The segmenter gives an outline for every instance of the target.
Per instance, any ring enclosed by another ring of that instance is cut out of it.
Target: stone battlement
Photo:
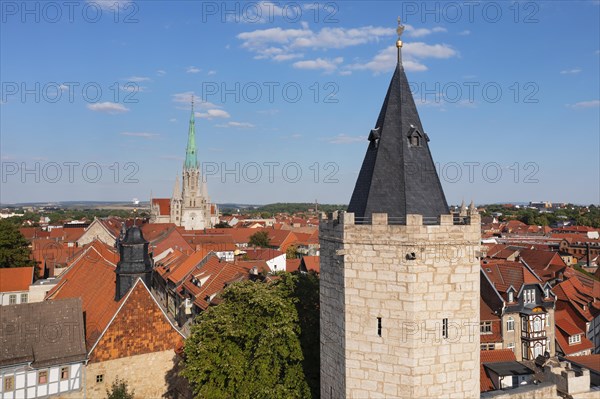
[[[410,214],[405,217],[390,217],[385,213],[373,213],[371,218],[363,217],[356,217],[354,213],[334,211],[328,214],[322,214],[320,220],[333,225],[339,224],[348,225],[366,225],[370,226],[377,225],[423,226],[450,226],[475,225],[479,228],[481,221],[480,215],[476,212],[467,214],[466,216],[455,216],[451,214],[440,215],[439,217],[423,217],[422,215]]]

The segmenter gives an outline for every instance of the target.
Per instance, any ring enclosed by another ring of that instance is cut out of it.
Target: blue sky
[[[600,204],[600,6],[598,1],[480,2],[395,2],[391,1],[273,2],[119,1],[117,14],[114,1],[80,3],[70,9],[62,2],[2,2],[0,44],[2,189],[0,203],[73,200],[128,200],[170,196],[176,175],[180,174],[185,150],[192,92],[196,95],[196,127],[200,161],[205,167],[211,199],[217,202],[265,203],[310,201],[348,203],[367,145],[366,137],[376,121],[395,64],[396,16],[401,16],[406,27],[403,54],[404,63],[449,203],[474,200],[478,203],[539,200]]]

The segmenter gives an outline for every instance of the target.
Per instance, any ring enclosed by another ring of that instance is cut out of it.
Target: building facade
[[[210,202],[205,178],[202,174],[197,157],[197,152],[195,130],[195,118],[192,102],[192,111],[189,123],[188,140],[183,168],[181,184],[178,177],[176,178],[172,198],[151,198],[151,223],[173,223],[178,226],[182,226],[187,230],[199,230],[212,227],[218,223],[218,206]]]
[[[398,40],[398,62],[376,125],[369,135],[369,144],[347,212],[330,214],[320,225],[321,271],[320,282],[321,330],[321,398],[372,398],[376,397],[453,398],[479,397],[479,301],[479,271],[480,217],[473,204],[464,217],[454,217],[450,212],[428,146],[429,137],[424,133],[401,61],[402,41]]]

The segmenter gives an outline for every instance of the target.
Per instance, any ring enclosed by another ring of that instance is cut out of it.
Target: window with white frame
[[[515,347],[515,343],[513,342],[511,342],[507,344],[507,349],[509,349],[513,351],[514,353]]]
[[[507,326],[507,331],[514,331],[514,318],[511,316],[509,316],[507,321],[506,328]]]
[[[572,345],[577,344],[581,342],[581,334],[577,334],[569,337],[569,344]]]
[[[492,322],[490,321],[486,321],[484,322],[480,322],[480,334],[492,334]]]
[[[508,300],[510,303],[514,302],[514,292],[512,291],[511,290],[508,294]]]
[[[12,294],[10,295],[9,296],[9,305],[12,305],[17,303],[17,298],[16,294]]]
[[[534,303],[536,302],[535,295],[535,289],[526,289],[524,292],[524,303],[527,304]]]
[[[28,301],[28,295],[27,293],[23,293],[22,292],[20,300],[21,299],[20,303],[27,303]]]

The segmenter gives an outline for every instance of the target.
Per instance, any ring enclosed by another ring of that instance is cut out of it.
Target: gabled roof
[[[6,293],[10,292],[29,291],[29,285],[33,283],[33,279],[34,267],[20,267],[18,268],[0,268],[0,292]]]
[[[227,283],[248,278],[248,270],[239,265],[226,262],[213,255],[202,265],[198,267],[188,276],[183,284],[183,288],[193,296],[194,304],[204,311],[207,308],[214,296],[221,292]]]
[[[0,367],[30,362],[33,367],[38,368],[67,363],[84,361],[86,357],[86,350],[84,336],[84,323],[81,302],[78,298],[4,306],[0,307]]]
[[[52,300],[67,298],[81,298],[83,311],[85,316],[86,334],[86,343],[88,350],[93,345],[116,311],[120,303],[114,301],[116,285],[115,265],[103,257],[101,251],[95,250],[98,245],[106,245],[99,240],[93,245],[88,246],[63,274],[59,282],[48,294],[46,298]]]
[[[542,283],[526,266],[519,262],[514,262],[499,260],[492,260],[486,259],[481,262],[482,270],[499,293],[503,295],[505,300],[507,299],[505,293],[507,292],[508,288],[512,286],[516,291],[518,293],[524,284],[531,284]]]
[[[177,348],[183,344],[183,336],[175,327],[155,300],[142,280],[139,277],[135,284],[123,298],[120,305],[92,348],[89,354],[89,362],[99,362],[138,355],[163,351]]]
[[[204,260],[210,252],[203,249],[192,254],[188,257],[184,261],[171,271],[167,278],[173,283],[177,286],[182,283],[185,277],[194,270],[194,268]]]
[[[424,132],[402,63],[398,62],[377,121],[369,137],[370,142],[348,207],[348,212],[353,212],[356,217],[370,217],[373,212],[387,213],[389,217],[404,217],[408,214],[419,214],[425,217],[437,217],[442,214],[449,214],[449,208],[429,149],[428,138]],[[409,145],[410,136],[420,135],[420,146]]]
[[[567,333],[562,328],[555,328],[555,336],[556,342],[564,354],[567,355],[578,353],[582,351],[586,351],[594,348],[594,344],[582,333],[579,343],[570,345],[568,342],[568,339],[571,334]],[[557,327],[560,325],[557,322]]]
[[[318,273],[320,272],[320,256],[304,256],[301,260],[300,266],[300,270],[307,272],[311,270],[312,270]]]

